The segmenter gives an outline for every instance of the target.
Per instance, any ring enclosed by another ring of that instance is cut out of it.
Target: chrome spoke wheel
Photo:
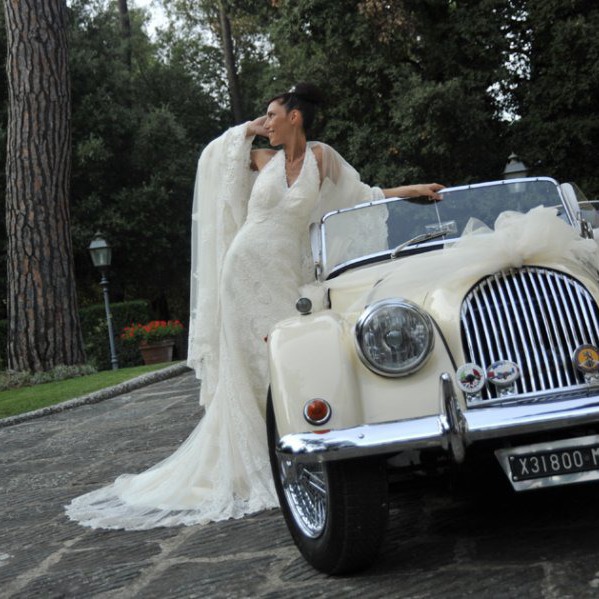
[[[274,482],[284,518],[295,543],[307,561],[317,569],[328,574],[342,574],[362,570],[373,563],[382,542],[388,512],[386,463],[381,459],[302,463],[277,450],[279,438],[272,397],[269,390],[266,415],[268,448]]]
[[[286,498],[294,519],[304,534],[310,538],[318,538],[324,531],[326,524],[328,497],[328,484],[326,468],[323,464],[319,463],[293,465],[291,461],[281,457],[279,463],[280,478]]]

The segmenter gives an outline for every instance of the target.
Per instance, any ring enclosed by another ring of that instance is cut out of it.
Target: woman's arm
[[[318,165],[322,182],[327,177],[336,185],[343,170],[343,164],[347,166],[346,170],[351,172],[355,178],[359,178],[359,174],[351,167],[329,146],[318,142],[312,146]],[[402,186],[387,189],[373,188],[378,190],[385,198],[396,197],[410,198],[427,197],[431,200],[442,200],[441,196],[438,192],[444,188],[443,184],[431,183],[429,184],[418,184]]]
[[[269,162],[276,152],[274,150],[266,149],[253,149],[250,154],[251,160],[250,165],[252,170],[259,171]],[[264,125],[267,116],[261,116],[254,120],[247,123],[246,128],[246,137],[252,137],[256,136],[269,137]]]
[[[251,151],[250,156],[251,160],[250,165],[253,171],[261,171],[264,167],[272,158],[276,153],[276,151],[267,149],[255,149]]]
[[[252,121],[247,122],[246,135],[247,137],[260,136],[264,137],[268,137],[268,133],[265,128],[264,124],[266,120],[266,115],[257,118]]]
[[[416,197],[427,196],[431,201],[442,199],[440,194],[438,192],[444,188],[444,186],[437,183],[431,183],[429,184],[418,184],[396,187],[382,190],[385,198],[394,197]]]

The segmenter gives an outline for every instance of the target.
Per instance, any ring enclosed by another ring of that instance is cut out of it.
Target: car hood
[[[594,240],[582,239],[572,227],[557,217],[554,209],[539,207],[525,214],[510,212],[503,213],[496,221],[494,230],[465,236],[450,247],[372,266],[346,273],[328,283],[333,310],[346,313],[347,320],[353,324],[365,306],[383,299],[401,297],[412,301],[424,308],[435,320],[454,354],[461,348],[459,320],[462,300],[475,283],[484,277],[499,271],[529,265],[546,267],[564,272],[580,280],[599,302],[599,289],[597,285],[597,272],[599,268],[599,246]]]

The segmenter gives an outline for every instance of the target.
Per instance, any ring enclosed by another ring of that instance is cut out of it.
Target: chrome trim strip
[[[516,327],[518,331],[518,341],[528,340],[530,338],[525,335],[521,320],[514,308],[516,304],[513,287],[514,283],[514,276],[509,276],[504,278],[503,285],[507,289],[507,294],[510,300],[510,306],[512,309],[512,313],[516,323]],[[529,351],[529,343],[520,343],[520,348],[524,355],[523,356],[526,362],[526,372],[534,372],[532,356]],[[537,386],[534,378],[530,377],[528,380],[526,377],[522,377],[521,384],[524,392],[531,391],[536,391]],[[527,388],[527,382],[531,383],[531,389]],[[523,308],[522,301],[520,298],[520,307]],[[518,364],[524,369],[523,364]],[[525,325],[527,320],[525,319]]]
[[[364,208],[375,205],[381,205],[408,199],[404,198],[393,197],[363,202],[349,207],[330,211],[321,216],[319,223],[321,232],[320,243],[321,247],[319,252],[321,256],[321,280],[326,279],[340,270],[344,270],[354,264],[364,260],[367,256],[336,265],[329,271],[326,254],[325,233],[327,219],[331,216]],[[556,180],[549,177],[527,177],[518,179],[500,180],[445,188],[442,193],[446,195],[467,190],[488,188],[496,186],[516,185],[520,183],[545,182],[551,183],[555,186],[557,195],[561,202],[562,206],[566,206],[566,213],[572,225],[576,224],[577,220],[572,218],[567,207],[568,203],[564,198],[563,192]],[[435,241],[419,244],[418,247],[426,247],[431,246],[442,247],[458,240],[460,236],[456,232],[456,237],[446,237],[441,241]],[[390,253],[391,248],[386,252],[379,252],[370,256],[373,257]]]
[[[544,330],[547,335],[551,352],[551,358],[552,366],[557,378],[556,383],[551,378],[551,385],[553,388],[558,387],[562,387],[566,384],[563,377],[561,364],[565,363],[562,344],[556,341],[557,328],[555,323],[554,310],[549,311],[543,310],[541,314],[543,321]],[[547,302],[544,282],[537,274],[531,271],[527,271],[529,282],[533,292],[533,297],[537,297],[537,301],[541,301],[541,297],[544,297]],[[561,363],[557,358],[555,351],[556,347],[559,350]],[[545,361],[549,361],[547,355]]]
[[[581,288],[578,285],[574,290],[576,296],[574,302],[575,306],[579,306],[587,309],[581,309],[582,315],[582,319],[584,322],[584,328],[582,321],[579,321],[579,326],[584,330],[591,330],[591,325],[588,317],[589,313],[588,306],[588,300],[583,293]]]
[[[471,327],[462,327],[462,330],[464,334],[468,352],[467,351],[467,355],[474,356],[474,347],[471,332]],[[470,300],[467,299],[463,302],[460,316],[460,320],[463,321],[466,313],[470,308]],[[476,327],[472,327],[474,329],[474,333],[477,334],[478,328]]]
[[[483,409],[494,406],[520,405],[527,404],[568,400],[579,399],[585,397],[591,397],[596,394],[599,395],[599,383],[585,383],[552,390],[543,391],[536,393],[529,393],[486,400],[478,400],[474,402],[469,402],[468,406],[468,410]]]
[[[511,349],[513,345],[514,338],[511,320],[507,318],[498,301],[497,293],[492,293],[490,294],[493,304],[493,308],[495,312],[499,327],[500,334],[503,344],[499,351],[502,358],[515,362],[515,357]],[[494,285],[499,289],[497,274],[495,275],[493,281]],[[506,331],[510,334],[511,344],[508,340]]]
[[[563,361],[562,365],[566,365],[571,355],[564,354],[564,348],[569,349],[574,345],[570,337],[569,331],[569,327],[564,325],[567,318],[567,313],[565,316],[561,310],[556,316],[559,320],[555,326],[555,332],[558,339],[557,346],[560,350]],[[554,277],[547,277],[546,282],[551,295],[550,300],[557,308],[563,305],[559,300],[559,295],[555,288],[555,281]],[[562,367],[568,385],[575,384],[575,380],[568,369]]]
[[[487,318],[483,318],[486,314],[482,308],[480,298],[481,294],[480,289],[476,289],[473,295],[473,302],[475,305],[475,309],[478,311],[485,339],[492,339],[487,326]],[[481,351],[481,358],[483,367],[488,365],[497,359],[496,355],[493,351],[494,347],[495,346],[487,343],[486,347],[491,350],[486,359],[482,351],[483,345],[480,345]],[[479,336],[477,327],[475,327],[475,335],[478,339]]]
[[[580,308],[575,299],[573,295],[572,289],[572,285],[567,285],[566,290],[568,297],[570,301],[571,311],[575,316],[574,323],[575,321],[576,346],[579,346],[585,343],[582,333],[581,324],[582,326],[582,321],[580,313]]]
[[[296,462],[330,461],[377,455],[391,454],[411,449],[438,448],[451,452],[455,461],[460,461],[464,458],[461,449],[476,441],[577,426],[581,424],[599,424],[599,388],[587,389],[589,396],[572,399],[540,402],[532,400],[527,402],[508,404],[499,404],[483,409],[465,409],[461,406],[448,373],[443,373],[440,378],[441,403],[438,414],[419,418],[365,425],[331,431],[297,433],[284,435],[277,444],[277,451]]]
[[[500,338],[500,330],[496,324],[496,319],[492,319],[487,317],[492,313],[490,309],[490,305],[488,299],[490,294],[486,293],[482,295],[482,300],[484,304],[485,310],[484,312],[487,316],[484,326],[485,333],[488,338],[492,338],[498,341]],[[499,346],[496,341],[492,348],[496,349],[497,353],[490,355],[491,361],[487,365],[494,361],[499,360],[501,355]],[[490,328],[492,332],[492,337],[489,337],[488,328]]]
[[[513,315],[509,313],[509,306],[511,305],[507,300],[504,287],[501,284],[502,278],[497,272],[493,277],[493,279],[497,293],[493,294],[494,299],[498,294],[501,298],[503,311],[505,315],[508,325],[508,329],[510,334],[510,338],[512,351],[509,351],[508,359],[515,362],[518,362],[518,357],[513,351],[517,346],[515,330],[512,324],[513,319]]]
[[[443,189],[443,194],[462,191],[472,189],[478,189],[502,185],[510,185],[522,182],[549,182],[555,185],[559,197],[563,199],[563,194],[557,181],[550,177],[543,176],[539,177],[529,177],[507,180],[500,180],[450,187]],[[396,201],[397,197],[368,201],[345,208],[330,211],[324,214],[321,218],[321,223],[332,215],[342,213],[369,206],[390,203]],[[402,200],[407,198],[398,198]]]
[[[471,410],[465,416],[468,428],[466,435],[469,442],[518,434],[522,434],[575,426],[586,423],[599,423],[599,394],[589,397],[572,400],[545,403],[506,405],[494,407],[487,410]]]
[[[277,451],[299,462],[330,461],[390,453],[396,453],[403,450],[442,447],[447,450],[448,444],[446,440],[447,432],[444,428],[444,424],[438,415],[404,421],[365,425],[318,434],[310,432],[284,435],[278,442]]]
[[[561,301],[558,305],[567,309],[562,310],[561,314],[567,322],[567,326],[564,330],[566,334],[568,341],[568,347],[570,348],[577,345],[577,342],[574,333],[574,321],[572,320],[570,307],[564,293],[563,285],[559,285],[557,288],[557,295]],[[572,337],[570,337],[570,333],[572,333]],[[549,279],[553,282],[552,278]]]
[[[537,316],[537,312],[534,308],[535,300],[530,293],[529,285],[526,279],[532,275],[531,271],[527,269],[523,272],[523,276],[518,279],[514,279],[525,297],[523,302],[528,310],[527,327],[530,337],[533,341],[533,352],[535,356],[536,364],[536,371],[540,377],[541,389],[554,388],[555,386],[551,370],[549,367],[547,356],[540,353],[539,348],[544,347],[543,337]]]
[[[443,373],[440,377],[440,405],[441,413],[440,417],[446,425],[442,429],[446,431],[449,438],[449,447],[455,462],[460,463],[464,461],[466,449],[465,432],[467,429],[467,424],[463,415],[465,407],[459,401],[454,391],[453,383],[450,377],[447,373]]]
[[[593,326],[592,330],[599,334],[599,321],[597,315],[593,309],[591,312],[593,322]],[[587,297],[587,303],[589,304],[591,303],[591,299]],[[597,342],[597,339],[594,341]],[[597,345],[597,343],[594,344]]]

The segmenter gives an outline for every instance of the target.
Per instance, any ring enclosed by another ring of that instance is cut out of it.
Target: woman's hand
[[[248,123],[247,128],[247,132],[246,134],[248,137],[257,135],[259,136],[268,137],[268,133],[264,126],[267,116],[263,115]]]
[[[429,183],[427,184],[417,184],[397,187],[383,190],[384,196],[387,197],[406,197],[413,198],[426,196],[432,201],[437,201],[443,199],[439,193],[446,186],[436,183]]]
[[[411,197],[426,196],[433,200],[441,200],[442,198],[438,192],[446,186],[436,183],[430,183],[428,184],[419,184],[408,186],[407,187],[413,190]]]

